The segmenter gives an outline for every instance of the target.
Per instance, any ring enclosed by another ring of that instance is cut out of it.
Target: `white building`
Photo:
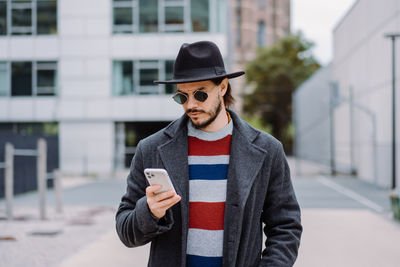
[[[335,117],[336,130],[335,134],[337,146],[336,153],[336,158],[344,163],[350,163],[352,156],[354,165],[359,176],[371,182],[387,187],[391,186],[392,176],[392,91],[392,54],[391,41],[383,36],[387,33],[400,32],[400,2],[396,0],[379,1],[371,0],[358,0],[334,30],[334,55],[332,65],[332,80],[338,84],[339,93],[342,97],[349,98],[350,88],[352,88],[354,101],[353,114],[353,122],[349,118],[349,104],[345,103],[336,110]],[[396,61],[398,66],[396,74],[398,82],[400,81],[400,39],[396,46],[397,54]],[[397,86],[396,104],[397,108],[397,127],[400,123],[399,91]],[[397,153],[399,153],[400,132],[397,130]],[[398,156],[396,166],[400,165]],[[376,126],[372,123],[375,116]],[[348,152],[353,148],[353,153]],[[399,176],[397,171],[397,182]]]
[[[324,90],[329,99],[318,97],[313,100],[305,98],[296,101],[322,101],[327,105],[332,102],[334,107],[332,114],[334,118],[332,140],[334,145],[331,152],[334,156],[335,166],[337,170],[345,172],[356,172],[360,178],[380,186],[390,188],[392,184],[392,41],[383,36],[388,33],[400,33],[400,1],[396,0],[379,1],[371,0],[358,0],[338,24],[334,30],[334,44],[333,59],[329,71],[329,76],[320,81],[318,87],[314,83],[308,82],[301,86],[299,90],[311,90],[311,84],[315,90]],[[395,166],[397,166],[396,183],[399,187],[400,157],[400,93],[399,89],[400,77],[400,39],[398,39],[395,47],[397,54],[395,61],[397,65],[396,78],[397,82],[396,95],[397,132],[396,137],[397,149],[397,160]],[[335,89],[330,93],[323,88],[333,84]],[[321,77],[321,71],[311,81]],[[314,113],[322,114],[319,109],[314,109]],[[315,132],[321,130],[313,128],[309,132]],[[307,95],[298,92],[296,96]],[[325,135],[328,139],[331,135]],[[307,118],[302,120],[306,122]]]
[[[35,0],[0,0],[0,129],[14,129],[30,123],[37,123],[58,126],[60,166],[63,172],[76,173],[109,173],[116,169],[127,167],[126,156],[139,138],[177,118],[182,114],[182,108],[171,100],[172,87],[152,84],[153,80],[170,78],[172,74],[172,63],[182,43],[203,40],[212,40],[219,46],[224,57],[228,57],[227,0]]]

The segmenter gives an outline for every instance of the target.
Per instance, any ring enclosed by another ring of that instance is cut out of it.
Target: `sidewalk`
[[[379,266],[386,267],[396,267],[400,266],[399,242],[400,238],[400,225],[378,214],[368,210],[340,209],[335,210],[319,209],[304,209],[302,213],[303,226],[304,228],[299,254],[295,267],[375,267]]]
[[[105,266],[136,267],[147,266],[149,244],[139,248],[127,248],[121,243],[116,235],[114,217],[120,198],[125,190],[125,177],[118,179],[89,180],[64,190],[65,212],[61,215],[55,213],[52,192],[48,193],[49,210],[49,219],[43,222],[38,220],[37,195],[33,193],[16,197],[16,216],[26,218],[20,221],[10,221],[0,220],[0,236],[13,237],[14,241],[0,241],[0,266],[58,266],[63,267],[96,266],[101,267]],[[384,266],[389,267],[399,266],[398,242],[400,238],[400,224],[391,219],[387,190],[373,186],[354,178],[321,176],[293,177],[294,185],[299,202],[302,208],[302,219],[304,230],[298,259],[294,267],[353,267],[357,266],[368,267]],[[4,201],[0,201],[0,214],[4,214]]]
[[[78,253],[88,245],[98,242],[104,234],[114,231],[114,217],[120,199],[125,189],[125,181],[121,179],[107,179],[103,180],[97,179],[79,179],[67,184],[63,191],[65,205],[63,214],[56,214],[54,203],[54,193],[51,189],[47,195],[47,220],[43,221],[39,220],[38,194],[34,192],[20,195],[14,198],[14,221],[5,221],[5,200],[0,200],[0,217],[4,217],[0,221],[0,239],[6,239],[0,241],[0,265],[9,267],[18,266],[56,266],[66,259]],[[102,253],[112,258],[111,254]]]

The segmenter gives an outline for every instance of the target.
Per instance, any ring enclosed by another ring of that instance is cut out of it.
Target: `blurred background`
[[[154,85],[153,80],[171,79],[174,60],[182,44],[205,40],[214,41],[221,50],[228,72],[246,70],[246,75],[230,81],[236,102],[232,108],[252,125],[273,135],[283,143],[288,159],[297,196],[303,211],[304,233],[297,266],[400,266],[400,257],[395,250],[400,239],[399,217],[399,140],[399,94],[396,78],[400,77],[400,1],[340,0],[333,2],[306,0],[0,0],[0,266],[81,266],[92,264],[109,266],[146,266],[148,248],[128,249],[122,247],[115,235],[113,217],[126,185],[125,179],[138,142],[182,115],[183,109],[170,99],[175,90],[174,85]],[[14,256],[23,249],[30,252],[23,258]],[[45,140],[45,148],[41,147],[37,140]],[[110,251],[120,256],[110,258]]]

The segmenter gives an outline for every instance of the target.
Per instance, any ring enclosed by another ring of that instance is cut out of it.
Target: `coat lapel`
[[[158,150],[161,157],[162,162],[170,177],[178,194],[184,198],[188,194],[187,190],[188,186],[188,177],[189,173],[188,168],[188,145],[187,130],[186,133],[178,134],[181,135],[158,147]]]
[[[259,172],[264,162],[266,155],[264,151],[252,143],[258,135],[258,132],[246,125],[233,113],[231,113],[234,122],[234,126],[232,136],[230,156],[230,161],[228,170],[227,193],[224,228],[224,266],[233,266],[236,258],[239,241],[237,237],[241,231],[243,214],[245,212],[244,208],[249,194],[251,190],[253,183]]]
[[[181,209],[182,235],[181,239],[183,244],[181,254],[182,258],[181,261],[185,263],[186,257],[186,246],[188,229],[189,185],[188,151],[188,146],[187,129],[186,124],[187,120],[184,115],[177,123],[166,129],[165,134],[169,136],[171,139],[158,147],[158,152],[161,158],[161,160],[171,179],[177,193],[177,194],[181,196],[181,200],[179,204]]]

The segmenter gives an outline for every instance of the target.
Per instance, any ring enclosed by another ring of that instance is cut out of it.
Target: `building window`
[[[236,40],[236,46],[240,47],[242,43],[242,34],[241,30],[242,24],[242,17],[241,19],[242,13],[242,7],[241,0],[236,0],[235,15],[234,17],[236,18]]]
[[[266,8],[267,2],[266,0],[257,0],[257,4],[259,8]]]
[[[8,63],[6,62],[0,62],[0,97],[3,96],[8,96],[9,81],[8,68]]]
[[[157,32],[158,30],[158,0],[140,0],[139,3],[140,14],[139,27],[139,31],[144,33],[151,32]]]
[[[137,24],[135,18],[137,17],[135,13],[137,10],[137,2],[134,0],[113,0],[113,33],[131,33],[137,31]]]
[[[173,32],[206,32],[210,31],[210,0],[113,0],[113,33],[130,33]],[[219,1],[211,1],[215,7],[216,11],[219,7]],[[215,16],[222,16],[216,12]]]
[[[173,85],[157,85],[152,82],[156,80],[172,79],[173,64],[173,60],[145,60],[125,61],[117,60],[113,62],[113,94],[116,95],[150,94],[169,94],[173,93]]]
[[[29,61],[19,61],[15,62],[0,62],[0,96],[54,96],[57,91],[57,63],[54,61],[33,62]]]
[[[7,33],[7,4],[6,0],[0,0],[0,35],[6,35]]]
[[[56,34],[57,32],[57,1],[41,0],[37,0],[37,34]]]
[[[5,35],[9,34],[14,35],[44,35],[57,34],[57,0],[0,0],[0,35]]]
[[[192,27],[192,31],[195,32],[205,32],[209,31],[209,0],[192,0],[191,3],[191,9]]]
[[[56,90],[57,78],[57,66],[56,62],[37,62],[36,65],[36,72],[37,76],[36,81],[37,82],[36,87],[36,95],[41,96],[50,96],[55,95]]]
[[[261,21],[259,22],[258,23],[257,40],[258,47],[259,46],[265,46],[266,42],[265,33],[266,29],[265,22]]]
[[[27,135],[39,135],[54,136],[58,135],[59,131],[57,122],[46,122],[42,123],[0,123],[0,133],[12,134]]]
[[[113,64],[113,85],[114,95],[126,95],[133,94],[133,78],[134,74],[133,69],[133,62],[131,61],[114,61]]]
[[[173,77],[173,69],[174,61],[172,60],[166,60],[165,63],[165,79],[167,80],[171,80]],[[175,85],[173,84],[166,84],[165,87],[165,93],[168,94],[173,94],[176,90]]]
[[[12,65],[12,76],[11,85],[12,83],[11,90],[11,96],[31,96],[32,94],[32,62],[12,62],[11,67]]]
[[[32,1],[20,0],[12,0],[11,3],[11,33],[14,35],[28,35],[33,34],[32,15],[32,10],[33,6]]]
[[[167,32],[184,32],[185,28],[184,17],[184,10],[183,1],[165,1],[164,15],[165,17],[164,24],[164,30]]]
[[[139,77],[139,86],[137,87],[138,91],[138,93],[143,94],[145,94],[158,93],[159,89],[159,86],[153,83],[153,81],[158,79],[159,67],[159,62],[156,60],[141,60],[138,65]]]

